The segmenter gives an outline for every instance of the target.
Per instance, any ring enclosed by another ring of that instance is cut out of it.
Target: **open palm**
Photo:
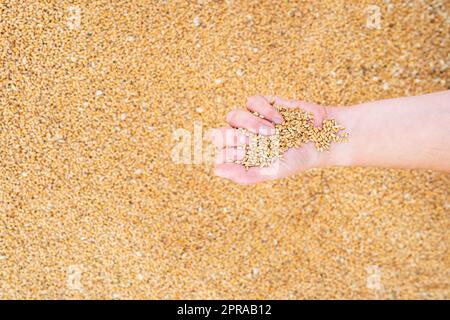
[[[320,160],[321,156],[311,143],[307,143],[300,148],[291,148],[284,155],[284,159],[275,161],[271,167],[252,167],[247,170],[244,166],[233,162],[243,159],[245,155],[244,145],[248,143],[248,138],[237,129],[242,128],[254,133],[265,134],[274,134],[274,124],[284,122],[275,105],[282,106],[289,108],[300,108],[305,111],[313,113],[314,117],[314,125],[319,126],[326,117],[326,107],[295,100],[288,100],[277,97],[254,96],[248,99],[246,106],[248,110],[234,110],[228,113],[227,120],[229,127],[225,127],[213,130],[212,141],[220,150],[217,156],[216,161],[215,174],[221,177],[230,179],[237,183],[244,184],[256,183],[262,181],[286,177],[307,169],[320,165]],[[260,117],[254,114],[255,111]]]

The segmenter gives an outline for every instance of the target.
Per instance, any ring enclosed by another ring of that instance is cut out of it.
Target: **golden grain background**
[[[450,298],[449,230],[450,226],[450,176],[439,172],[372,169],[315,169],[288,179],[244,187],[213,176],[210,166],[175,164],[171,158],[174,130],[181,127],[193,132],[194,121],[201,121],[204,130],[223,125],[227,111],[244,105],[248,96],[260,93],[330,105],[349,105],[370,100],[427,93],[449,88],[450,44],[449,1],[339,0],[301,1],[143,1],[69,1],[1,0],[0,11],[0,298],[77,298],[88,299],[171,298],[265,298],[269,299],[326,298]],[[379,9],[380,25],[372,25]]]

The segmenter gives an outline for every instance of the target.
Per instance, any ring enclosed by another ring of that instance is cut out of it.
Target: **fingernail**
[[[241,148],[236,148],[236,155],[235,160],[243,160],[246,154],[246,150]]]
[[[238,135],[238,143],[239,145],[243,145],[247,143],[247,139],[248,139],[245,135],[239,134]]]
[[[226,116],[226,121],[229,122],[230,122],[236,111],[237,110],[233,110],[229,112],[228,113]]]
[[[210,142],[214,143],[214,133],[210,132],[209,131],[206,135],[206,139],[209,143]]]
[[[275,128],[264,125],[262,126],[261,126],[258,132],[258,134],[265,135],[274,135],[276,131],[275,132]]]
[[[208,137],[210,142],[215,145],[219,145],[221,144],[223,139],[222,134],[218,131],[214,131],[210,133]]]
[[[284,122],[284,119],[280,116],[276,115],[274,118],[274,122],[278,124],[280,124]]]

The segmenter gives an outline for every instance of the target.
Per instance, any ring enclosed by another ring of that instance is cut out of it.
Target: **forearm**
[[[347,143],[333,145],[329,153],[323,156],[323,163],[326,167],[330,165],[345,166],[372,166],[377,167],[430,169],[446,171],[450,171],[450,90],[421,96],[400,98],[370,102],[350,107],[336,107],[328,108],[328,116],[344,126],[349,134],[349,139]]]

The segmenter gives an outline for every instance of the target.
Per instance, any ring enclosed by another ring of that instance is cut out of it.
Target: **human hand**
[[[324,165],[326,157],[315,149],[312,143],[306,143],[300,148],[292,148],[286,151],[283,160],[278,159],[269,167],[251,167],[247,170],[243,165],[233,162],[244,159],[245,153],[244,146],[249,143],[249,138],[239,131],[238,128],[243,128],[253,133],[268,135],[275,133],[274,124],[283,123],[283,118],[274,105],[283,106],[287,108],[300,108],[304,111],[313,113],[314,119],[314,125],[319,127],[332,109],[327,107],[295,100],[288,100],[277,97],[254,96],[249,98],[246,105],[247,110],[234,110],[228,113],[226,119],[229,126],[213,130],[211,137],[212,142],[220,149],[216,158],[215,174],[241,184],[250,184],[290,176],[307,169]],[[255,115],[251,112],[257,112],[260,116]]]

